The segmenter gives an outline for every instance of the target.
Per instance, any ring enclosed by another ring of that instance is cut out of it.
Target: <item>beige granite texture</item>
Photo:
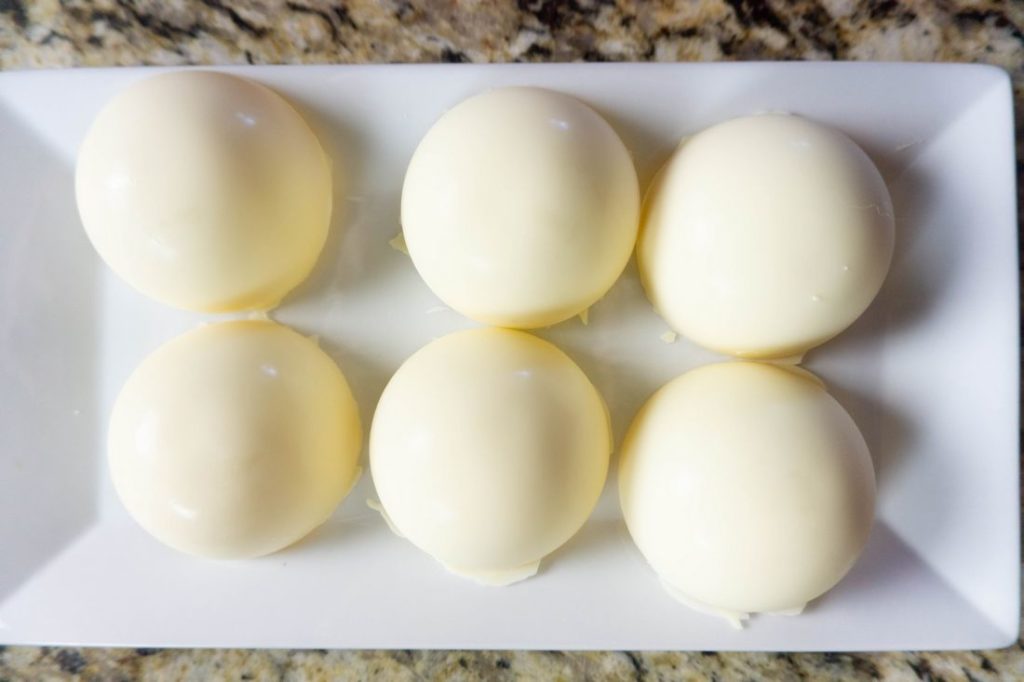
[[[984,62],[1005,67],[1013,76],[1018,113],[1024,98],[1024,1],[886,0],[862,3],[851,0],[648,2],[628,0],[520,0],[516,2],[401,0],[195,1],[101,0],[0,0],[0,69],[156,64],[575,61],[626,60],[852,59]],[[969,680],[1024,679],[1024,651],[1020,642],[1006,650],[977,652],[869,654],[791,654],[349,651],[148,650],[0,647],[0,680],[328,680],[519,680],[542,679],[573,680],[800,680],[804,679]],[[1018,114],[1018,170],[1020,166],[1021,118]]]

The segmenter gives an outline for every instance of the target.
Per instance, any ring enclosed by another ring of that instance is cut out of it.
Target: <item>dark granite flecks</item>
[[[200,1],[113,0],[0,0],[0,69],[157,64],[576,61],[657,61],[770,59],[963,61],[995,64],[1007,69],[1013,78],[1018,115],[1018,169],[1022,159],[1020,112],[1024,110],[1024,2],[988,0],[878,0],[863,3],[849,0],[646,2],[635,0],[521,0],[517,2],[384,0]],[[115,680],[146,678],[175,680],[438,679],[481,680],[546,679],[666,680],[671,679],[774,679],[991,680],[1024,678],[1024,651],[1020,644],[998,651],[921,654],[782,654],[646,653],[170,650],[0,647],[0,680],[72,679]]]
[[[156,679],[165,680],[361,680],[376,679],[400,681],[449,679],[485,682],[508,680],[631,680],[771,680],[775,681],[833,679],[984,681],[1024,679],[1024,654],[1020,647],[988,652],[954,652],[930,654],[751,654],[700,652],[691,653],[458,651],[192,650],[66,649],[11,647],[0,653],[0,679],[28,680],[70,677],[86,680]]]
[[[322,0],[228,2],[217,0],[155,2],[151,0],[50,1],[0,0],[0,67],[9,69],[47,66],[214,63],[312,63],[470,61],[476,62],[601,60],[844,59],[970,61],[998,64],[1018,74],[1024,63],[1024,4],[1017,2],[947,0],[928,2],[886,0],[864,3],[847,0],[796,1],[712,0],[686,3],[596,0],[520,0],[516,2],[418,2],[399,0],[337,2]]]

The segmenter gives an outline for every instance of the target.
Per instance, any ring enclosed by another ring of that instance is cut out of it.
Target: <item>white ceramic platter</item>
[[[441,306],[390,240],[399,230],[399,197],[404,170],[418,140],[445,109],[482,89],[511,84],[539,85],[577,95],[604,114],[626,140],[645,185],[680,137],[727,118],[765,110],[789,110],[838,127],[860,142],[882,168],[894,196],[898,225],[896,261],[880,297],[856,326],[809,356],[807,366],[822,376],[862,428],[876,460],[880,487],[878,520],[867,550],[848,578],[800,617],[756,617],[742,632],[669,599],[626,535],[612,478],[594,515],[578,536],[545,562],[538,577],[507,588],[485,588],[454,577],[388,529],[365,502],[376,494],[365,476],[327,525],[287,551],[249,562],[208,562],[173,553],[145,535],[118,504],[105,471],[105,418],[120,386],[142,357],[200,319],[147,300],[116,279],[92,251],[75,214],[72,177],[76,149],[96,111],[110,96],[152,69],[0,73],[0,642],[169,646],[781,650],[929,649],[991,647],[1012,643],[1018,633],[1018,289],[1012,113],[1009,79],[996,68],[960,65],[750,63],[698,65],[387,66],[261,67],[225,69],[260,81],[287,97],[311,120],[344,177],[331,239],[314,274],[273,316],[319,338],[353,383],[366,425],[385,382],[403,359],[433,338],[471,323]],[[668,345],[659,338],[667,328],[646,302],[633,267],[591,311],[589,327],[575,319],[542,332],[581,363],[610,404],[618,440],[641,402],[670,377],[716,358],[681,339]]]

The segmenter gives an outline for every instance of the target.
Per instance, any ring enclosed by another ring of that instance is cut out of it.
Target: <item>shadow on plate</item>
[[[312,274],[287,296],[282,306],[298,304],[323,296],[333,297],[356,288],[372,287],[379,280],[389,277],[392,270],[400,265],[388,242],[401,231],[399,194],[391,192],[379,196],[367,180],[371,158],[365,142],[367,135],[306,104],[291,98],[291,103],[300,113],[314,131],[332,162],[332,176],[334,188],[331,226],[324,248]]]
[[[929,239],[929,225],[943,216],[928,215],[929,207],[935,203],[937,188],[924,171],[910,164],[888,182],[893,201],[896,224],[894,254],[889,273],[877,297],[864,314],[847,329],[822,347],[811,351],[815,356],[846,353],[865,345],[879,344],[884,334],[895,334],[927,317],[957,278],[957,254],[952,241]]]
[[[880,492],[885,488],[886,480],[897,472],[903,457],[913,450],[916,426],[898,406],[885,403],[880,397],[860,390],[852,389],[824,377],[829,392],[848,411],[864,438],[871,455]],[[940,517],[941,510],[935,510]]]
[[[305,553],[312,552],[355,551],[362,538],[381,533],[391,533],[383,523],[371,523],[364,519],[341,519],[331,518],[298,541],[279,551],[261,558],[269,560],[278,559],[284,561]]]
[[[0,103],[0,199],[3,209],[0,250],[0,379],[3,390],[0,424],[0,602],[94,522],[96,516],[102,436],[98,427],[107,420],[99,413],[98,364],[100,357],[97,328],[103,312],[98,309],[98,267],[103,267],[88,242],[79,221],[74,198],[73,169]]]

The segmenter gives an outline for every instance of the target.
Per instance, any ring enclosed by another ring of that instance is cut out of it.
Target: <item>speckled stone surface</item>
[[[0,69],[151,64],[460,61],[481,62],[603,60],[850,59],[984,62],[1001,66],[1012,73],[1018,112],[1024,109],[1024,1],[880,0],[864,4],[848,0],[793,1],[711,0],[700,2],[635,2],[631,0],[520,0],[516,2],[399,0],[331,2],[316,0],[231,2],[227,0],[169,1],[0,0]],[[496,652],[158,650],[0,647],[0,681],[62,679],[103,680],[367,680],[510,680],[514,679],[607,680],[800,679],[969,680],[1024,679],[1024,651],[1020,643],[999,651],[917,654],[787,654]],[[1021,165],[1021,117],[1018,113],[1018,170]]]

